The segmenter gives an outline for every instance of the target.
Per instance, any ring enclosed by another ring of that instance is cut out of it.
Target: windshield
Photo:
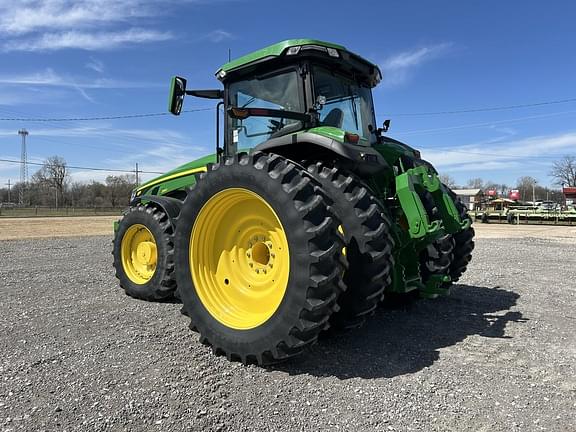
[[[375,135],[370,132],[369,125],[374,126],[374,113],[370,87],[364,87],[353,81],[320,67],[315,67],[313,77],[315,95],[317,99],[320,95],[326,98],[326,102],[320,111],[321,126],[331,126],[360,135],[359,144],[368,145],[375,140]]]
[[[236,82],[231,84],[229,88],[229,105],[238,107],[265,108],[289,111],[304,112],[303,104],[299,89],[298,76],[296,70],[289,70],[275,75]],[[232,141],[241,148],[250,148],[264,141],[292,130],[301,129],[301,121],[273,117],[250,117],[244,120],[228,118],[232,123]]]

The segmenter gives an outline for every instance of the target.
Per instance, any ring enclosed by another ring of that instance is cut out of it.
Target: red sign
[[[520,198],[520,194],[519,190],[511,190],[509,193],[509,199],[516,201],[518,201]]]
[[[563,190],[564,195],[568,198],[576,198],[576,187],[564,187]]]
[[[491,189],[493,190],[488,190],[487,193],[488,196],[492,197],[496,196],[496,190],[495,190]]]

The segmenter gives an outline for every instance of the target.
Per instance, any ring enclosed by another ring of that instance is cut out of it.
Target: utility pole
[[[19,204],[24,206],[25,202],[25,193],[27,189],[28,183],[28,172],[27,159],[26,138],[29,134],[26,129],[22,129],[17,132],[22,137],[21,148],[21,158],[20,181],[21,185],[19,193]]]
[[[139,172],[138,163],[136,163],[136,171],[135,169],[136,177],[136,188],[139,184]]]
[[[536,206],[535,193],[535,186],[537,182],[536,181],[535,179],[534,182],[532,184],[532,193],[533,191],[532,195],[533,201],[532,199],[533,205],[534,206]]]
[[[9,178],[8,181],[6,184],[8,187],[8,203],[11,203],[11,182]]]

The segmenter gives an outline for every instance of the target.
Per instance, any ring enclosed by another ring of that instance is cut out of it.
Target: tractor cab
[[[234,155],[239,149],[254,148],[281,151],[281,147],[294,152],[293,143],[308,143],[307,151],[317,153],[333,152],[348,160],[356,160],[369,153],[372,164],[386,165],[378,153],[366,149],[378,142],[381,129],[377,128],[371,90],[381,79],[381,73],[377,66],[348,51],[342,46],[315,40],[297,39],[278,43],[225,64],[215,74],[224,86],[224,91],[190,91],[185,89],[185,80],[176,76],[173,80],[170,104],[172,114],[179,114],[184,93],[202,97],[221,97],[225,112],[224,147],[221,152],[228,156]],[[347,146],[352,146],[358,150],[352,152]]]

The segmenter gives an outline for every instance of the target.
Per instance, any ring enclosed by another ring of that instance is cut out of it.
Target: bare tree
[[[440,181],[445,185],[452,189],[456,188],[457,187],[455,179],[451,176],[447,174],[441,174],[439,177]]]
[[[55,188],[56,194],[56,206],[58,206],[58,202],[63,204],[64,190],[67,179],[69,175],[66,162],[62,157],[56,156],[50,156],[44,163],[41,169],[33,175],[33,182],[50,186]]]
[[[537,180],[530,176],[523,176],[518,179],[516,188],[519,190],[521,197],[522,201],[535,200],[536,196],[536,190]]]
[[[474,178],[467,181],[467,187],[477,189],[483,189],[484,187],[484,180],[481,178]]]
[[[125,174],[126,175],[114,176],[106,176],[106,183],[109,193],[109,198],[112,206],[115,207],[119,205],[127,205],[129,201],[131,191],[135,186],[135,175]]]
[[[558,185],[564,185],[570,187],[576,187],[576,157],[572,156],[565,156],[562,160],[554,162],[553,167],[549,175],[555,179],[554,183]]]

